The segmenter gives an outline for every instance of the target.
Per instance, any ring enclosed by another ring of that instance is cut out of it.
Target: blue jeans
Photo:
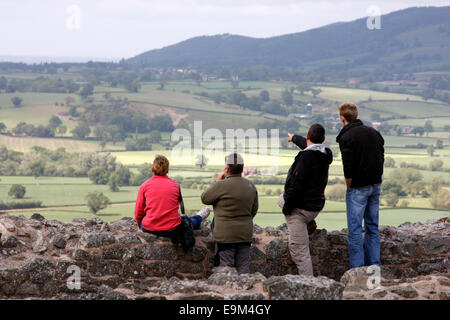
[[[350,264],[350,268],[355,268],[363,266],[377,265],[381,265],[380,258],[380,241],[378,225],[379,223],[379,206],[381,190],[381,184],[357,188],[351,188],[347,189],[346,197],[348,236],[348,248]],[[362,236],[362,222],[364,220],[365,233],[364,240]]]
[[[141,221],[141,230],[144,232],[151,233],[157,236],[166,237],[170,237],[174,235],[175,233],[175,229],[164,231],[151,231],[144,229]],[[192,225],[194,230],[198,230],[201,224],[202,220],[203,220],[201,216],[197,215],[195,215],[193,216],[187,217],[190,221]]]

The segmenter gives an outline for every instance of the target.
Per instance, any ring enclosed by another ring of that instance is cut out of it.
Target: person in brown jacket
[[[242,176],[244,164],[242,156],[236,153],[232,153],[225,158],[225,162],[226,166],[224,172],[219,175],[216,182],[211,185],[201,196],[203,204],[214,206],[213,236],[216,243],[217,256],[219,259],[219,266],[224,266],[235,267],[239,273],[250,273],[250,248],[253,236],[253,218],[256,214],[258,209],[258,196],[257,189],[251,181]]]

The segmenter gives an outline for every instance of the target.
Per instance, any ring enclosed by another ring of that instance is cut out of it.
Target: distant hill
[[[364,73],[368,71],[408,72],[438,70],[450,70],[450,7],[430,7],[410,8],[381,16],[381,30],[368,30],[367,25],[367,18],[333,24],[303,32],[267,38],[255,38],[228,34],[196,37],[164,48],[146,52],[127,60],[128,63],[151,67],[172,67],[215,68],[226,67],[237,68],[261,65],[278,68],[283,67],[300,68],[311,71],[346,71],[351,70],[355,73]]]

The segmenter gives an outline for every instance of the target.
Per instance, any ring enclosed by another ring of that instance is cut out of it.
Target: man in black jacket
[[[328,175],[329,167],[332,162],[333,158],[331,150],[323,145],[325,138],[325,129],[319,124],[313,124],[309,130],[306,139],[302,136],[289,134],[289,142],[295,143],[299,148],[304,150],[299,152],[288,172],[285,185],[284,193],[280,198],[280,204],[284,213],[289,231],[289,248],[291,256],[297,266],[299,274],[314,276],[309,249],[309,238],[307,225],[312,222],[323,208],[325,203],[324,191],[328,181]]]
[[[338,107],[341,123],[343,128],[336,139],[340,147],[345,178],[347,186],[346,200],[348,233],[348,245],[350,268],[374,265],[380,265],[380,243],[378,226],[379,218],[379,203],[384,162],[384,139],[378,131],[370,127],[365,126],[358,118],[358,110],[356,105],[351,103],[345,103]],[[364,241],[362,237],[362,223],[363,219],[365,230]]]

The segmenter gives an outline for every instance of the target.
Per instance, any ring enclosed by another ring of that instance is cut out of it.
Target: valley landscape
[[[262,226],[277,226],[285,222],[276,202],[277,196],[282,192],[286,173],[298,150],[287,142],[287,133],[305,134],[311,123],[322,123],[327,131],[326,143],[335,152],[327,190],[327,204],[318,219],[319,227],[334,231],[345,227],[345,192],[342,165],[335,138],[340,129],[336,107],[343,102],[355,102],[360,108],[360,118],[379,130],[384,135],[386,158],[380,224],[391,225],[447,217],[450,209],[450,63],[447,52],[450,48],[448,14],[450,7],[435,8],[413,8],[386,15],[387,25],[399,18],[407,24],[420,14],[422,21],[409,30],[397,29],[379,59],[362,59],[365,46],[360,43],[356,60],[335,49],[326,51],[336,57],[297,56],[298,60],[286,58],[281,66],[263,59],[264,53],[254,54],[255,60],[245,60],[238,48],[257,48],[264,41],[236,36],[214,36],[194,38],[173,46],[148,52],[117,64],[101,62],[27,65],[18,63],[0,63],[0,113],[1,131],[0,200],[6,212],[28,216],[38,212],[49,218],[65,221],[93,216],[86,203],[86,194],[99,190],[110,199],[110,206],[96,214],[107,222],[133,216],[134,203],[139,185],[152,175],[148,167],[156,154],[164,154],[171,162],[170,176],[181,184],[187,208],[191,214],[202,208],[200,196],[223,168],[224,150],[211,157],[194,158],[208,146],[207,140],[185,160],[172,155],[178,141],[171,141],[172,131],[179,129],[194,133],[194,122],[201,123],[202,134],[209,129],[216,129],[224,136],[227,129],[278,130],[276,156],[251,156],[259,150],[250,150],[250,139],[241,146],[247,155],[246,164],[251,170],[248,177],[256,183],[260,197],[260,210],[255,222]],[[345,35],[348,30],[356,30],[348,41],[358,41],[357,34],[367,35],[365,42],[382,41],[386,35],[358,28],[364,19],[330,26],[293,35],[263,40],[278,43],[277,50],[266,48],[273,57],[294,38],[296,46],[307,45],[311,36],[329,38],[331,34]],[[12,185],[21,185],[27,190],[21,197],[9,192]],[[276,158],[277,168],[270,174],[264,174],[266,168],[272,166]],[[282,49],[294,55],[297,47]],[[105,170],[99,169],[106,161],[111,165]],[[333,43],[321,42],[321,46],[334,47]],[[223,54],[229,58],[227,63],[220,60]],[[205,63],[211,58],[216,59],[214,65]],[[326,70],[331,62],[334,67]]]

